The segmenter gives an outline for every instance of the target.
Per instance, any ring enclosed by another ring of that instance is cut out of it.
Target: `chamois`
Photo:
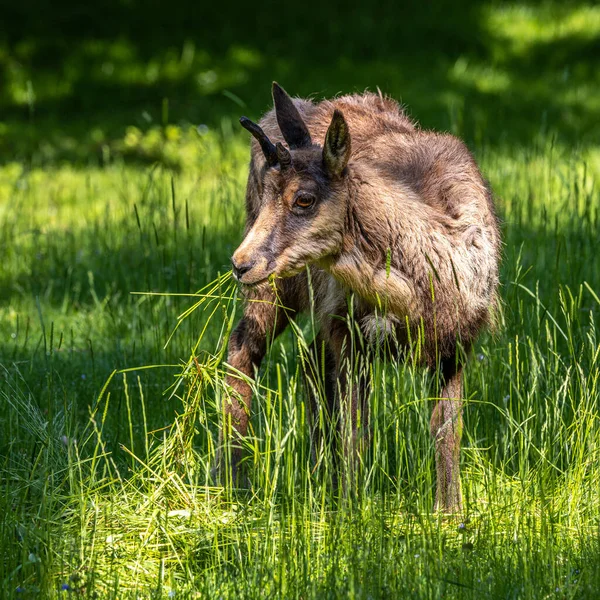
[[[350,391],[345,367],[349,354],[347,319],[350,305],[365,338],[379,344],[382,334],[393,337],[400,351],[393,354],[397,361],[415,355],[410,343],[420,336],[419,357],[440,374],[441,392],[431,416],[431,433],[434,438],[437,482],[435,509],[450,512],[462,509],[459,464],[462,423],[462,372],[465,353],[483,327],[490,323],[497,300],[500,236],[491,193],[465,143],[450,135],[420,130],[393,99],[372,93],[347,95],[319,102],[292,98],[275,82],[272,89],[274,107],[256,124],[242,116],[240,124],[253,135],[246,198],[247,221],[244,239],[232,257],[233,273],[247,296],[242,318],[230,337],[228,362],[233,368],[226,377],[229,393],[224,406],[226,421],[221,430],[221,441],[231,435],[245,437],[250,413],[251,387],[235,371],[253,377],[267,350],[267,340],[280,334],[295,314],[313,308],[320,324],[319,342],[327,354],[329,390],[337,395],[337,409],[349,416],[353,432],[345,454],[356,452],[357,412],[366,390]],[[233,449],[232,460],[235,473],[241,450]],[[313,287],[311,308],[309,286]]]

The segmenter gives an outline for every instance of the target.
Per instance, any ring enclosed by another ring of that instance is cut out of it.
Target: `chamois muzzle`
[[[233,256],[231,260],[232,266],[232,271],[235,279],[239,281],[243,276],[243,275],[249,271],[254,267],[255,263],[256,262],[252,261],[241,263],[237,262]]]

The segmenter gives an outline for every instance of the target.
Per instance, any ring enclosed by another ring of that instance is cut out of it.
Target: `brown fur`
[[[260,120],[260,127],[277,148],[278,165],[267,164],[260,144],[253,139],[246,197],[247,223],[245,238],[232,259],[235,271],[249,294],[244,315],[230,341],[229,364],[252,378],[266,351],[267,335],[278,335],[296,312],[310,309],[306,268],[310,269],[315,311],[321,323],[321,337],[332,355],[335,373],[342,375],[346,332],[338,317],[347,315],[347,293],[356,294],[355,312],[366,337],[377,343],[379,332],[391,333],[404,346],[422,334],[421,358],[427,365],[440,367],[444,389],[432,415],[432,431],[436,444],[437,487],[436,507],[452,511],[462,507],[458,469],[461,428],[461,362],[457,356],[458,342],[467,349],[487,322],[496,303],[500,238],[491,195],[467,147],[454,136],[419,130],[392,99],[373,94],[350,95],[316,103],[300,99],[292,100],[274,83],[275,107]],[[232,427],[242,436],[246,434],[251,396],[250,387],[232,375],[227,380],[235,392],[224,411],[232,417]],[[352,428],[356,431],[356,398],[350,403]],[[297,200],[316,199],[312,209],[299,208]],[[275,274],[280,303],[266,279]],[[290,146],[286,149],[282,129]],[[256,295],[262,302],[251,301]]]

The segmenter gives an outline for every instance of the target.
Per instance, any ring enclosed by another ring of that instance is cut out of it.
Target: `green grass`
[[[221,30],[211,20],[196,38],[182,15],[137,14],[116,3],[82,35],[67,10],[61,26],[12,6],[13,31],[29,26],[28,35],[0,37],[0,70],[7,84],[0,92],[0,364],[0,598],[167,598],[291,597],[300,598],[595,598],[600,587],[600,217],[597,70],[598,8],[582,4],[490,3],[433,15],[412,6],[413,25],[395,47],[385,40],[395,24],[322,9],[330,34],[320,38],[303,20],[288,22],[257,6],[257,17],[279,34],[265,40],[249,27],[246,14],[234,15]],[[481,336],[467,369],[463,461],[464,512],[452,518],[433,514],[434,468],[429,419],[435,395],[430,374],[411,365],[373,360],[372,439],[347,496],[332,485],[340,470],[329,446],[318,446],[306,420],[306,348],[314,333],[308,316],[274,342],[255,386],[251,432],[245,448],[249,488],[210,486],[209,472],[216,447],[227,335],[242,309],[229,274],[229,258],[242,237],[249,137],[234,124],[241,112],[256,117],[268,102],[269,81],[277,77],[292,92],[328,94],[378,85],[408,103],[411,113],[425,124],[463,135],[494,189],[503,226],[502,313],[497,332]],[[135,36],[126,28],[139,18],[148,30]],[[110,18],[124,26],[118,39],[110,35]]]

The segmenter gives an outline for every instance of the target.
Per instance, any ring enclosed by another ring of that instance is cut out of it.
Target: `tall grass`
[[[225,129],[206,136],[195,168],[176,175],[163,167],[133,167],[114,162],[103,167],[28,171],[14,165],[0,168],[1,331],[0,424],[0,588],[2,597],[52,597],[67,594],[93,598],[244,597],[593,598],[600,585],[600,460],[598,315],[600,306],[598,166],[592,153],[577,155],[546,137],[528,149],[481,149],[479,159],[497,194],[504,226],[503,317],[496,333],[483,335],[471,357],[465,383],[465,435],[462,459],[464,513],[451,518],[433,514],[434,468],[429,416],[437,392],[430,373],[411,364],[373,358],[369,363],[371,437],[348,494],[336,483],[344,468],[334,445],[314,434],[305,371],[319,372],[320,362],[309,350],[316,326],[308,314],[274,342],[255,381],[250,434],[244,445],[247,486],[215,485],[210,474],[218,444],[217,427],[225,396],[224,381],[227,338],[240,312],[239,297],[229,275],[228,259],[242,235],[245,142]],[[321,403],[317,423],[334,427],[341,415],[329,415]]]

